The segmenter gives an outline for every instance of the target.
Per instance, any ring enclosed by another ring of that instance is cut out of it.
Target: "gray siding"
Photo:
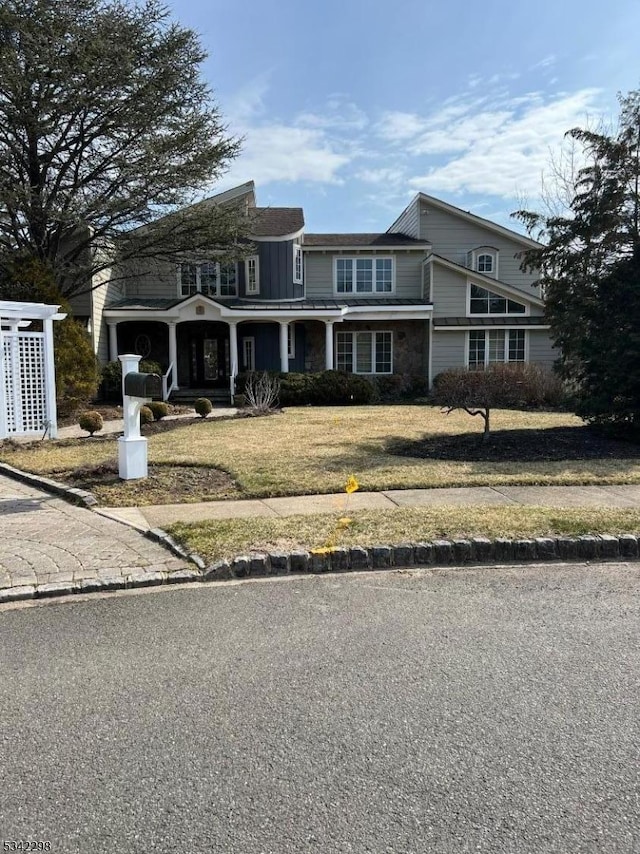
[[[432,372],[431,381],[438,373],[451,368],[461,368],[465,367],[465,331],[459,331],[445,332],[434,330],[433,333],[432,356]]]
[[[553,346],[549,334],[546,330],[529,330],[529,361],[551,369],[554,361],[560,356]]]
[[[94,351],[100,363],[103,364],[109,361],[109,344],[108,327],[103,318],[103,310],[106,303],[116,300],[124,295],[124,287],[121,281],[113,282],[109,280],[114,273],[113,268],[107,268],[96,275],[93,280],[94,288],[91,293],[91,332]]]
[[[419,237],[432,243],[433,252],[466,267],[468,251],[480,246],[491,246],[498,250],[498,279],[519,288],[534,296],[539,296],[539,290],[531,285],[537,278],[536,274],[524,273],[520,270],[521,259],[515,257],[524,247],[516,241],[506,238],[479,224],[472,223],[453,214],[423,203],[423,213],[420,217],[421,232]]]
[[[417,199],[414,199],[388,230],[390,232],[400,232],[417,239],[420,237],[419,230],[419,204]]]
[[[356,256],[349,252],[337,253],[307,252],[305,256],[305,281],[307,298],[334,298],[334,257],[376,257],[373,253],[369,255],[363,252]],[[425,254],[421,251],[387,253],[381,252],[375,253],[381,257],[387,257],[392,254],[395,258],[395,292],[391,294],[360,294],[364,298],[370,298],[392,296],[402,298],[414,299],[422,297],[422,261]],[[354,293],[342,296],[355,299],[360,295]]]
[[[434,307],[433,317],[460,317],[466,315],[467,307],[466,303],[467,283],[467,278],[466,274],[453,271],[435,263],[432,267],[432,299]]]

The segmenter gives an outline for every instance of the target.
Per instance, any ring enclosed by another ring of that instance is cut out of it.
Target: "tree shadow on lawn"
[[[426,434],[418,440],[408,440],[403,437],[389,437],[383,446],[386,453],[395,456],[434,460],[465,462],[537,462],[586,461],[628,459],[640,459],[640,445],[624,440],[608,438],[597,433],[587,426],[573,427],[554,427],[536,430],[530,429],[496,430],[486,442],[482,442],[482,435],[477,433],[447,434]]]

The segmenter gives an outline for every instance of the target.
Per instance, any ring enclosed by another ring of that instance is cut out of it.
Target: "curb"
[[[589,535],[577,537],[544,537],[529,539],[487,539],[482,537],[365,547],[357,546],[310,551],[270,552],[251,553],[206,565],[200,556],[188,553],[161,529],[152,529],[147,535],[195,564],[197,568],[181,570],[173,573],[151,572],[126,577],[116,576],[85,580],[13,587],[0,590],[0,604],[81,593],[105,592],[163,585],[276,576],[338,572],[422,568],[454,568],[499,565],[604,560],[638,560],[640,556],[640,534],[606,535]]]

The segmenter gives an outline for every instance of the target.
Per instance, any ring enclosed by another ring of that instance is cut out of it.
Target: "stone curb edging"
[[[49,478],[20,470],[6,463],[0,462],[0,473],[31,486],[59,495],[72,503],[91,508],[99,503],[91,492],[77,488],[71,487]]]
[[[562,561],[621,560],[637,560],[640,556],[640,534],[607,535],[571,537],[543,537],[530,539],[482,538],[460,539],[390,545],[337,547],[330,550],[251,553],[236,557],[230,561],[222,560],[207,566],[199,556],[188,553],[161,529],[151,529],[150,536],[195,563],[197,568],[169,572],[153,572],[124,577],[119,576],[89,579],[77,582],[56,582],[35,586],[27,585],[0,590],[0,604],[80,593],[104,592],[180,583],[216,581],[293,574],[319,574],[330,572],[385,570],[396,568],[433,568]]]
[[[84,506],[93,510],[99,510],[98,502],[93,493],[77,488],[70,487],[58,481],[18,469],[5,463],[0,463],[0,473],[16,480],[54,494],[76,505]],[[193,563],[202,571],[205,567],[205,561],[196,553],[190,553],[182,547],[168,534],[160,528],[143,531],[139,528],[113,516],[107,516],[112,520],[137,529],[144,536],[162,545],[177,556]],[[4,600],[0,599],[0,603]]]
[[[384,570],[396,568],[432,568],[461,566],[563,561],[621,560],[637,560],[640,556],[640,534],[609,535],[604,534],[575,537],[541,537],[530,539],[485,538],[481,537],[390,545],[339,547],[314,551],[296,550],[289,552],[261,552],[238,556],[230,561],[222,560],[207,566],[202,574],[205,581],[289,574]]]

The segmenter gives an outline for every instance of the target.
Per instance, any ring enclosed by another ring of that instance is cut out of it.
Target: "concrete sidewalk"
[[[381,492],[355,492],[349,498],[349,512],[367,509],[394,511],[400,508],[427,506],[485,506],[508,505],[577,508],[581,507],[640,508],[640,485],[614,485],[610,486],[517,486],[392,490]],[[208,520],[255,517],[275,517],[344,512],[346,498],[345,493],[258,499],[175,504],[136,507],[100,508],[95,511],[146,531],[151,528],[163,528],[177,522],[192,522]]]
[[[58,439],[79,438],[84,438],[88,436],[87,431],[81,429],[78,424],[74,424],[58,428]],[[117,434],[123,432],[124,428],[124,423],[122,419],[113,419],[104,421],[103,426],[97,435]],[[224,407],[215,407],[206,419],[214,419],[218,418],[231,417],[237,414],[238,410],[236,408]],[[167,421],[191,419],[198,417],[194,409],[192,412],[166,416],[162,421]],[[34,437],[27,437],[24,441],[32,441]]]

